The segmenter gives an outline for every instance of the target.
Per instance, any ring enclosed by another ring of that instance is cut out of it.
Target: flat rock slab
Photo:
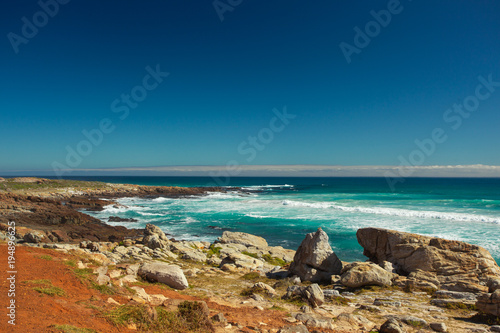
[[[138,275],[150,281],[163,283],[173,288],[182,290],[188,288],[189,284],[182,270],[178,266],[161,263],[147,263],[142,265],[139,269]]]

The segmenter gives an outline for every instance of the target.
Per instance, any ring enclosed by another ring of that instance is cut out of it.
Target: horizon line
[[[182,165],[143,167],[120,167],[98,168],[79,168],[56,170],[45,169],[17,170],[0,170],[0,174],[7,176],[25,176],[29,175],[38,176],[58,176],[62,177],[69,176],[110,176],[115,175],[134,176],[179,176],[218,177],[385,177],[404,178],[421,177],[478,178],[493,178],[500,177],[500,166],[494,165],[473,164],[469,165],[431,165],[423,166],[401,165],[332,165],[310,164],[285,164],[281,165]]]

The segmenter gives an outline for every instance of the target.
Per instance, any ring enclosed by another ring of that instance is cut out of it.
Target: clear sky
[[[185,165],[224,165],[229,161],[252,165],[295,164],[342,165],[399,165],[402,159],[412,159],[422,165],[500,164],[500,1],[444,1],[279,1],[243,0],[197,1],[117,1],[17,0],[5,2],[0,13],[0,24],[3,40],[0,44],[0,140],[0,173],[15,170],[51,170],[55,165],[76,168],[107,168]],[[452,109],[463,102],[472,111]],[[95,134],[90,141],[82,131]],[[418,146],[414,140],[429,143]],[[411,154],[417,150],[426,155]]]

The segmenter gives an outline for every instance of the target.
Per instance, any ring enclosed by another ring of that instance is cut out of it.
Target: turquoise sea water
[[[109,205],[104,211],[88,213],[106,222],[112,216],[138,219],[138,223],[109,223],[131,227],[144,227],[146,223],[156,224],[173,237],[181,239],[214,241],[225,230],[248,232],[266,238],[271,245],[280,245],[287,248],[296,249],[306,234],[322,227],[329,235],[331,244],[340,258],[346,261],[365,260],[355,235],[357,229],[370,226],[386,228],[464,241],[483,246],[490,251],[495,259],[500,263],[500,179],[462,179],[410,178],[392,192],[384,178],[232,178],[227,193],[214,193],[200,197],[147,199],[143,198],[126,198],[117,200],[127,208],[115,208]],[[80,177],[79,179],[147,185],[203,186],[212,182],[211,178],[195,177]]]

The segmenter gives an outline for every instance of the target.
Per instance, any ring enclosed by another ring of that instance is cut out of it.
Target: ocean
[[[148,222],[157,225],[168,234],[177,239],[213,241],[225,230],[246,232],[264,237],[270,245],[296,249],[306,234],[320,227],[329,235],[332,247],[342,261],[366,260],[356,239],[356,229],[366,227],[379,227],[463,241],[482,246],[489,250],[496,261],[500,263],[500,179],[459,178],[409,178],[392,192],[384,178],[289,178],[233,177],[227,187],[227,193],[211,193],[207,195],[182,198],[125,198],[116,200],[127,207],[116,208],[109,206],[101,212],[85,212],[109,224],[142,229]],[[213,183],[212,179],[201,177],[70,177],[74,179],[145,185],[191,186],[204,186]],[[138,219],[138,222],[108,223],[109,216]]]

